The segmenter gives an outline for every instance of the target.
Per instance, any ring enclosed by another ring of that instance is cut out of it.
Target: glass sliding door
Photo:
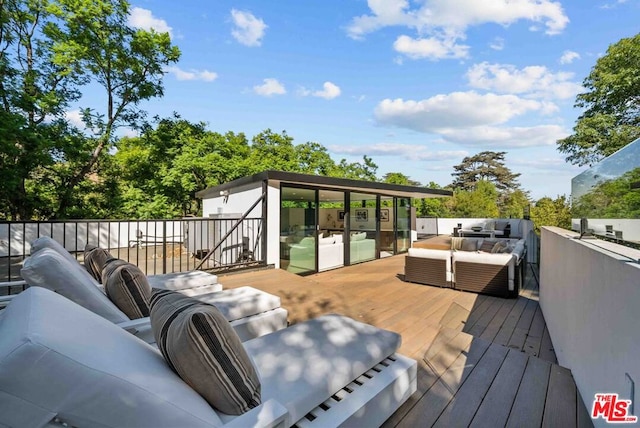
[[[397,230],[396,249],[397,253],[407,252],[411,245],[411,198],[396,198],[396,226]]]
[[[350,264],[355,264],[366,261],[372,260],[376,258],[376,248],[377,222],[376,218],[377,202],[377,195],[352,192],[350,196],[349,215],[350,233],[349,246]]]
[[[318,271],[323,271],[344,266],[344,249],[345,243],[344,239],[345,227],[345,192],[320,189],[319,192],[319,198],[318,221],[319,227],[318,250]]]
[[[379,220],[380,218],[380,256],[381,258],[390,256],[395,254],[395,235],[394,228],[395,220],[394,197],[381,196]]]
[[[313,273],[317,271],[316,255],[317,239],[317,197],[316,190],[294,187],[282,186],[281,191],[280,253],[280,268],[299,274]]]

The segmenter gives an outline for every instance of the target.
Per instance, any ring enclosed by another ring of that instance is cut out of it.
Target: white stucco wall
[[[640,252],[616,244],[593,239],[583,240],[575,239],[579,234],[554,227],[543,227],[541,241],[540,284],[540,303],[559,363],[571,369],[586,406],[590,407],[596,393],[619,393],[621,398],[633,400],[638,410],[640,396],[630,397],[631,383],[625,376],[627,372],[635,382],[640,382],[640,266],[637,262],[640,257]],[[605,425],[603,420],[599,419],[595,423]],[[620,254],[635,258],[635,262]]]
[[[267,187],[267,237],[267,264],[273,264],[276,269],[280,268],[280,184],[269,184]]]
[[[242,216],[262,194],[262,183],[253,183],[249,185],[240,187],[230,190],[228,195],[217,195],[211,198],[203,199],[203,217],[209,217],[213,215],[227,215],[238,214],[238,217]],[[248,217],[254,218],[258,218],[262,217],[262,208],[259,203],[251,212]]]

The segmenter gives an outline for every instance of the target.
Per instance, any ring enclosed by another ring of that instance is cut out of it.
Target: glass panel
[[[397,215],[397,219],[396,223],[397,227],[397,252],[400,253],[406,252],[410,248],[411,240],[411,231],[410,226],[411,220],[411,202],[410,198],[397,198],[397,205],[396,209]]]
[[[316,272],[316,213],[315,190],[282,186],[281,191],[281,220],[280,243],[280,254],[281,268],[297,274]]]
[[[394,242],[395,238],[394,231],[394,225],[395,219],[394,212],[393,197],[381,196],[380,219],[380,256],[381,258],[390,256],[394,254]]]
[[[344,266],[344,246],[345,216],[344,192],[321,190],[319,192],[319,223],[320,233],[318,241],[318,270],[322,271],[339,267]]]
[[[351,193],[350,198],[350,208],[349,212],[350,218],[350,242],[349,246],[350,256],[350,263],[354,264],[375,259],[376,255],[376,195],[356,193]]]

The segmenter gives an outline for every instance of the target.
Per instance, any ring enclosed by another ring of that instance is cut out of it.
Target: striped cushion
[[[491,253],[496,243],[496,241],[494,240],[484,239],[481,244],[479,249],[480,250],[478,251]]]
[[[103,284],[107,295],[114,304],[131,319],[135,319],[149,316],[149,304],[151,292],[151,288],[144,273],[135,265],[128,263],[122,264],[115,261],[106,265],[109,269],[105,269],[106,274],[103,278]]]
[[[261,385],[256,369],[237,335],[229,323],[216,307],[199,301],[174,291],[153,289],[151,300],[151,324],[157,344],[165,359],[177,374],[215,408],[224,413],[234,415],[241,414],[259,405],[261,401]]]
[[[84,252],[84,265],[86,269],[98,282],[102,283],[102,270],[107,261],[114,258],[107,250],[88,244],[86,244]]]

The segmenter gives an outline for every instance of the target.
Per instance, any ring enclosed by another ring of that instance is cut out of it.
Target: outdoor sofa
[[[337,315],[327,315],[239,344],[235,343],[226,356],[235,359],[245,354],[249,362],[247,369],[257,374],[259,395],[252,409],[236,415],[224,413],[212,404],[205,391],[183,379],[187,374],[172,370],[165,354],[92,312],[51,291],[33,286],[17,296],[2,313],[0,328],[0,425],[27,427],[58,426],[93,426],[108,427],[137,426],[170,427],[222,427],[357,426],[379,426],[403,404],[417,388],[417,362],[396,353],[401,341],[398,334]],[[206,383],[218,378],[210,371],[197,378]],[[197,359],[199,349],[189,348],[187,357]],[[200,372],[202,364],[194,364],[194,370]],[[215,388],[225,398],[227,393]]]
[[[326,237],[320,237],[318,240],[318,272],[344,266],[344,246],[342,233]],[[290,245],[290,258],[287,271],[295,273],[315,271],[316,256],[315,249],[315,238],[310,236],[302,238],[299,243]],[[349,247],[350,251],[350,260],[351,264],[374,259],[375,255],[376,243],[374,239],[367,239],[366,232],[355,232],[351,234]]]
[[[517,297],[524,275],[526,248],[524,239],[457,238],[453,237],[451,250],[446,250],[415,248],[409,249],[405,262],[405,281],[435,286],[453,288],[459,290],[508,297]]]
[[[149,342],[154,340],[151,330],[148,317],[143,316],[134,320],[129,316],[108,297],[93,277],[76,261],[59,250],[46,246],[35,251],[24,262],[21,271],[21,275],[29,285],[47,288],[64,296]],[[287,311],[281,307],[280,297],[247,286],[234,289],[200,294],[194,296],[197,300],[216,305],[225,316],[242,340],[247,340],[287,327]],[[177,284],[172,284],[173,291],[184,291]]]

